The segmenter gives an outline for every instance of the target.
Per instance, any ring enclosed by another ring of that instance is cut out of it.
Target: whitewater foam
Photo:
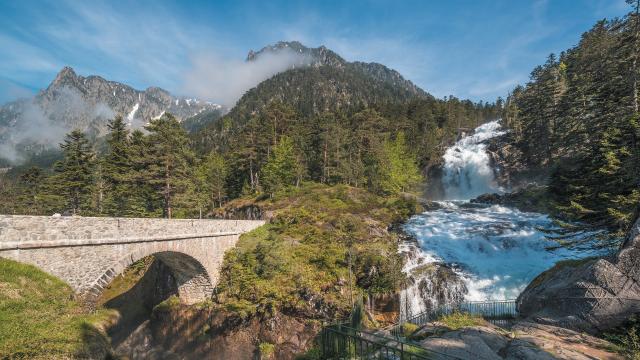
[[[486,140],[505,134],[498,120],[484,124],[477,128],[472,135],[464,137],[446,150],[444,156],[443,176],[442,180],[446,199],[467,200],[488,192],[498,190],[494,180],[494,172],[490,164],[490,158],[486,151]]]
[[[413,217],[404,226],[405,231],[415,237],[426,258],[436,262],[442,262],[455,265],[458,273],[464,280],[468,291],[465,298],[471,301],[507,299],[515,298],[534,277],[560,260],[577,257],[580,253],[563,248],[553,251],[547,250],[557,243],[546,238],[542,229],[549,229],[555,226],[550,218],[543,214],[523,212],[501,206],[477,207],[469,207],[463,202],[449,202],[449,207],[424,213]]]
[[[440,208],[413,216],[404,226],[404,230],[416,238],[420,254],[413,256],[413,260],[407,263],[404,270],[408,274],[421,263],[447,264],[465,284],[451,290],[465,292],[459,296],[453,293],[447,294],[448,298],[472,301],[515,299],[533,278],[560,260],[591,255],[563,248],[550,251],[557,243],[545,238],[545,230],[555,227],[550,218],[544,214],[524,212],[500,205],[486,205],[472,204],[468,200],[484,193],[501,192],[501,188],[495,183],[493,170],[485,143],[488,139],[505,134],[497,120],[478,127],[472,135],[464,137],[445,151],[442,182],[447,200],[437,202]],[[437,303],[435,295],[420,289],[420,279],[413,279],[413,283],[402,292],[403,306],[409,307],[400,314],[415,314]]]

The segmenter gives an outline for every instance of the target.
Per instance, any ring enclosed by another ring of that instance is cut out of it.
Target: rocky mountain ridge
[[[210,117],[218,117],[225,111],[220,105],[196,99],[175,96],[163,89],[151,86],[142,92],[122,83],[107,80],[99,76],[80,76],[70,67],[64,67],[46,89],[41,91],[31,99],[23,99],[8,103],[0,108],[0,143],[15,148],[33,148],[33,143],[44,147],[57,144],[65,133],[73,129],[79,129],[86,132],[93,137],[100,137],[106,133],[108,121],[118,115],[123,117],[130,127],[138,128],[168,112],[182,120],[207,113]]]
[[[257,59],[261,56],[268,53],[275,54],[279,52],[289,50],[302,55],[295,67],[300,67],[309,66],[313,67],[328,66],[340,69],[349,68],[367,75],[378,81],[387,83],[391,86],[403,89],[408,92],[418,96],[429,96],[429,94],[405,78],[397,71],[389,68],[383,64],[372,62],[368,63],[359,61],[349,62],[333,51],[322,45],[316,48],[307,47],[297,41],[292,41],[288,42],[280,41],[275,44],[267,46],[256,52],[251,50],[247,57],[247,61],[252,61]]]

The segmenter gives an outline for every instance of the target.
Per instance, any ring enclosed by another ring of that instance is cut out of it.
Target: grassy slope
[[[269,224],[241,237],[236,249],[227,253],[218,290],[218,302],[230,310],[244,316],[267,314],[276,310],[317,318],[322,313],[329,316],[344,315],[350,309],[352,291],[354,299],[360,294],[381,294],[395,291],[403,277],[401,271],[402,261],[397,252],[398,236],[387,231],[388,226],[407,217],[416,211],[416,202],[398,197],[379,197],[364,190],[345,186],[327,186],[309,183],[299,188],[289,189],[271,199],[239,199],[228,207],[240,207],[252,204],[259,206],[271,219]],[[349,262],[353,263],[350,289]],[[348,257],[351,248],[351,261]]]
[[[62,281],[31,266],[0,258],[0,358],[51,359],[84,358],[108,354],[109,348],[108,338],[95,324],[105,321],[113,315],[104,309],[91,314],[83,314],[81,305],[72,299],[72,289]]]

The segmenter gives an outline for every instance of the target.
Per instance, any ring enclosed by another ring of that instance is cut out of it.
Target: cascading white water
[[[497,205],[490,206],[470,203],[469,199],[488,192],[500,191],[495,184],[493,171],[484,141],[503,134],[498,120],[479,126],[472,135],[463,138],[446,150],[444,157],[444,174],[442,180],[447,200],[438,201],[439,209],[428,211],[413,217],[405,224],[404,230],[415,237],[414,252],[405,265],[405,272],[410,275],[411,282],[401,294],[401,318],[415,314],[444,302],[508,299],[514,299],[534,277],[560,260],[588,255],[565,249],[549,251],[549,247],[556,244],[547,239],[541,229],[553,228],[553,223],[546,215],[522,212],[515,209]],[[432,287],[424,285],[433,283],[433,275],[415,272],[416,267],[429,263],[447,266],[458,276],[459,283],[451,280],[446,291],[429,292]]]
[[[472,135],[464,137],[447,149],[443,157],[444,160],[442,181],[445,192],[445,198],[451,200],[467,200],[482,194],[498,190],[494,180],[494,173],[493,169],[490,165],[490,159],[486,151],[486,146],[483,142],[489,139],[503,134],[500,123],[496,120],[485,124],[477,128]]]

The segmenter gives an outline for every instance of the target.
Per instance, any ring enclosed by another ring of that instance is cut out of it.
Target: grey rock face
[[[555,324],[592,333],[609,329],[621,325],[632,315],[640,312],[640,229],[640,219],[637,219],[622,248],[616,256],[609,258],[601,258],[557,265],[538,276],[525,290],[518,299],[518,307],[521,315],[541,322]]]
[[[18,145],[22,143],[38,143],[44,145],[56,145],[65,133],[74,129],[79,129],[97,137],[106,134],[108,121],[116,116],[122,116],[131,127],[138,128],[165,113],[171,113],[180,121],[205,113],[217,113],[221,115],[224,109],[219,105],[200,100],[177,97],[162,89],[154,87],[141,91],[120,83],[104,79],[98,76],[81,76],[76,74],[72,68],[66,66],[57,75],[50,85],[33,98],[14,101],[0,107],[0,144]]]
[[[451,330],[431,336],[419,341],[420,345],[435,352],[430,358],[439,359],[449,359],[453,357],[460,359],[517,359],[521,360],[562,359],[580,360],[599,359],[623,359],[619,355],[607,349],[612,346],[605,341],[585,334],[552,326],[526,322],[518,322],[508,331],[489,324],[482,326],[465,327],[457,330]]]

